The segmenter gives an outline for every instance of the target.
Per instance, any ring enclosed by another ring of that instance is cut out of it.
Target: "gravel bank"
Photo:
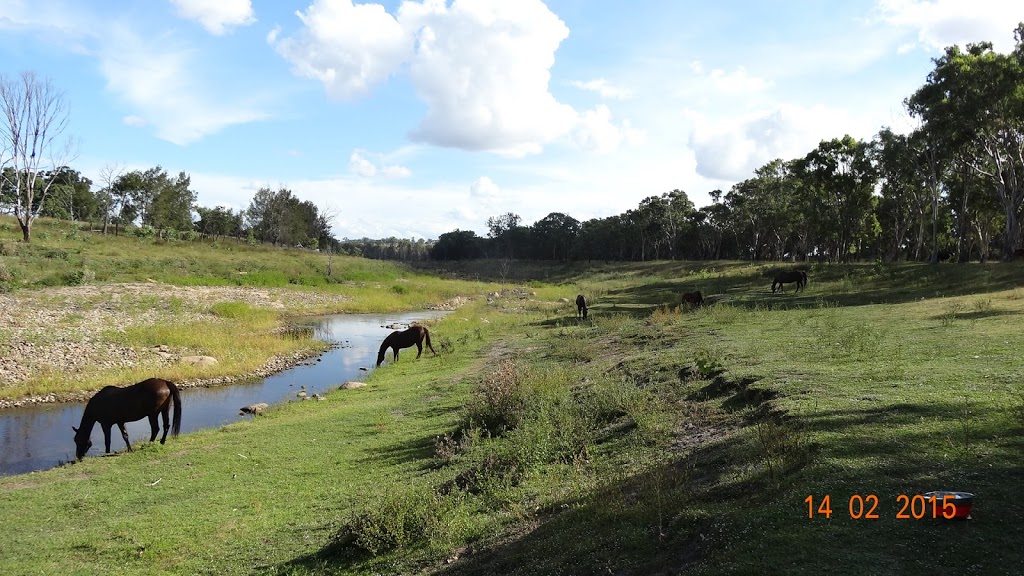
[[[301,314],[329,306],[341,309],[348,297],[301,290],[246,287],[189,287],[152,283],[80,286],[0,294],[0,389],[21,382],[44,371],[72,372],[87,366],[106,368],[150,366],[155,369],[174,360],[172,356],[136,350],[101,340],[100,335],[107,330],[122,330],[130,326],[155,324],[172,320],[180,322],[223,321],[209,312],[209,307],[217,302],[242,301],[254,306],[265,307]],[[183,387],[219,384],[243,378],[268,375],[296,364],[309,355],[295,354],[288,357],[276,357],[254,372],[237,376],[178,382]],[[30,403],[83,400],[94,392],[90,391],[0,401],[0,409]]]

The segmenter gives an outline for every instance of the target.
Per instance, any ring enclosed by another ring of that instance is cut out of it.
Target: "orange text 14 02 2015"
[[[953,518],[956,513],[953,495],[945,495],[941,498],[933,496],[899,494],[896,498],[896,519]],[[847,510],[849,517],[856,520],[865,519],[878,519],[880,515],[878,495],[872,494],[852,494],[847,501]],[[809,494],[804,500],[807,506],[807,518],[833,518],[832,497],[826,494],[818,497]]]

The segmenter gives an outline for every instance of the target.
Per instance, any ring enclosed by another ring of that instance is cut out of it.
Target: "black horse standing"
[[[163,435],[160,442],[164,444],[169,430],[176,437],[180,431],[181,417],[181,401],[179,389],[171,382],[157,378],[151,378],[127,387],[106,386],[97,393],[87,402],[79,428],[73,427],[77,459],[81,460],[93,444],[90,439],[91,432],[95,424],[99,423],[104,433],[106,453],[110,453],[111,427],[117,423],[128,450],[132,450],[124,423],[135,421],[148,417],[151,425],[151,442],[156,438],[158,431],[158,414],[162,415],[163,425]],[[172,402],[174,407],[173,422],[169,424],[169,414]]]
[[[578,317],[586,320],[588,313],[588,308],[586,300],[584,296],[581,294],[576,297],[576,303],[578,310]]]
[[[807,283],[807,275],[805,271],[801,270],[788,270],[777,273],[773,280],[771,288],[775,294],[777,287],[779,291],[784,292],[784,284],[789,283],[796,283],[796,293],[802,288],[805,288]]]
[[[424,342],[431,352],[437,355],[431,344],[429,330],[424,326],[414,325],[403,331],[395,331],[385,338],[380,347],[377,359],[376,366],[378,367],[383,363],[387,349],[390,348],[393,350],[393,360],[397,362],[399,355],[399,349],[406,348],[416,345],[418,352],[416,358],[421,356]]]

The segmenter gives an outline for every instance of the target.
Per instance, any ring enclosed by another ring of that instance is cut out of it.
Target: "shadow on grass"
[[[1024,266],[1018,263],[969,264],[963,265],[944,264],[936,265],[911,263],[895,264],[815,264],[810,268],[808,286],[799,292],[788,291],[773,294],[770,290],[771,279],[765,275],[774,267],[770,262],[760,267],[750,266],[730,276],[694,280],[688,277],[649,283],[611,291],[605,296],[605,305],[630,307],[638,314],[648,313],[664,305],[675,306],[680,304],[680,294],[685,291],[700,289],[707,297],[725,293],[729,305],[748,309],[783,304],[788,308],[817,308],[823,300],[834,306],[853,306],[902,303],[934,298],[976,295],[1019,288],[1024,282]],[[980,318],[987,312],[968,312],[957,315],[978,314]],[[999,314],[998,310],[986,313]]]
[[[357,461],[361,463],[385,463],[389,465],[400,465],[414,463],[422,463],[421,469],[430,468],[435,451],[435,436],[425,436],[420,438],[390,445],[377,449],[369,450],[366,456]]]

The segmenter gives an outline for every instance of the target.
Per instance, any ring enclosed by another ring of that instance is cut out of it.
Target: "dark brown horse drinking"
[[[584,296],[581,294],[576,297],[576,303],[578,310],[578,317],[586,320],[588,313],[588,308],[586,300]]]
[[[779,291],[784,292],[784,284],[789,283],[796,283],[796,293],[802,288],[806,287],[807,281],[807,275],[805,271],[801,270],[788,270],[777,273],[774,277],[771,288],[775,294],[777,287]]]
[[[682,304],[696,307],[702,305],[704,301],[702,294],[699,290],[692,292],[684,292],[681,298]]]
[[[90,437],[94,424],[99,423],[104,433],[106,453],[110,453],[111,428],[115,423],[120,430],[128,450],[132,450],[124,423],[140,420],[148,416],[152,431],[150,442],[154,441],[158,432],[158,414],[162,415],[163,425],[163,435],[159,443],[164,444],[169,430],[176,437],[180,431],[181,417],[181,400],[179,390],[173,383],[157,378],[151,378],[127,387],[107,386],[95,394],[86,405],[79,428],[71,427],[75,432],[76,456],[80,461],[92,445]],[[172,401],[174,405],[173,424],[169,424],[169,415]]]
[[[416,345],[418,352],[416,358],[421,357],[424,341],[432,353],[436,354],[431,344],[429,330],[423,326],[415,325],[403,331],[395,331],[385,338],[379,350],[376,365],[379,367],[384,360],[386,352],[389,347],[393,349],[393,361],[397,361],[399,356],[399,349],[406,348]]]

